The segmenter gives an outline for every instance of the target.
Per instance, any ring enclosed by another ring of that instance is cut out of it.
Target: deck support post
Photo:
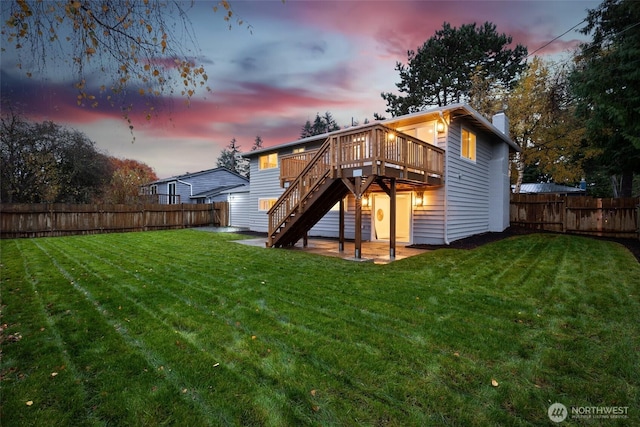
[[[305,232],[303,236],[303,248],[307,248],[308,246],[308,232]]]
[[[391,177],[390,200],[390,244],[389,255],[391,260],[395,259],[396,251],[396,218],[397,202],[396,198],[397,194],[396,189],[396,179]]]
[[[339,252],[344,252],[345,234],[345,211],[344,198],[341,198],[339,204],[339,241],[338,239]]]
[[[361,191],[362,181],[359,177],[355,179],[355,235],[355,258],[359,260],[362,256],[361,248],[362,250],[362,193]]]

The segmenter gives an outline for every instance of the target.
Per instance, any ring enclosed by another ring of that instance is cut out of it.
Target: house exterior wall
[[[251,180],[249,200],[249,206],[250,230],[260,232],[268,232],[268,218],[267,211],[259,210],[259,199],[277,199],[285,190],[280,187],[279,176],[280,159],[278,156],[278,167],[269,169],[259,170],[259,157],[255,156],[250,158],[250,174]]]
[[[228,198],[227,200],[229,204],[229,225],[233,227],[239,227],[250,228],[251,222],[249,213],[252,211],[252,207],[250,201],[250,194],[247,190],[247,192],[227,194]]]
[[[446,213],[447,217],[445,243],[450,242],[481,233],[489,231],[490,205],[490,169],[493,151],[492,146],[486,133],[481,131],[470,123],[459,119],[449,127],[448,142],[446,152],[446,163],[448,168],[445,172]],[[461,157],[461,134],[463,128],[476,134],[476,162]]]
[[[200,173],[186,174],[181,176],[168,178],[164,180],[156,182],[158,194],[169,194],[169,188],[171,183],[175,183],[176,189],[176,195],[180,196],[180,203],[190,204],[199,202],[195,199],[191,199],[191,196],[197,194],[204,192],[213,188],[233,185],[248,184],[246,179],[234,173],[224,169],[219,168],[208,171],[204,171]],[[165,203],[170,200],[162,199]]]

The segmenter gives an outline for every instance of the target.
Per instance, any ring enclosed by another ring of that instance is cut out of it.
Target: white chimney
[[[508,118],[504,112],[499,112],[492,117],[492,122],[495,127],[503,133],[508,136],[509,136],[509,122]]]

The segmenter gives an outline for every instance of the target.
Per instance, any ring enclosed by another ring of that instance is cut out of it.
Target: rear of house
[[[337,190],[323,181],[326,191],[333,191],[343,203],[342,210],[339,203],[324,207],[326,213],[306,227],[305,235],[312,236],[358,238],[374,241],[395,241],[405,244],[444,244],[476,234],[492,231],[502,231],[509,226],[509,154],[519,148],[508,138],[508,122],[504,114],[497,115],[491,123],[466,104],[456,104],[304,139],[249,153],[251,176],[249,204],[257,208],[249,211],[252,230],[271,233],[268,212],[291,185],[300,185],[294,178],[323,146],[327,153],[326,158],[341,164],[341,168],[328,179],[342,180],[347,191]],[[302,220],[303,207],[323,195],[319,194],[301,202],[300,207],[291,207],[288,221]],[[348,154],[354,163],[335,160]],[[389,155],[400,155],[397,161],[389,161]],[[412,152],[424,157],[412,160]],[[331,140],[336,142],[330,148],[326,146]],[[374,135],[384,135],[384,141]],[[395,226],[390,220],[395,215]],[[364,185],[361,193],[356,190]],[[362,162],[356,163],[359,155]],[[276,230],[274,237],[282,231]],[[346,141],[350,144],[347,152]]]

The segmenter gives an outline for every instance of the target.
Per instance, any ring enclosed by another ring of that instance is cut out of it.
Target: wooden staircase
[[[293,246],[299,240],[337,203],[352,191],[358,199],[374,180],[386,177],[398,179],[417,186],[438,185],[442,184],[444,151],[432,145],[413,137],[399,133],[380,124],[374,124],[369,126],[332,133],[293,180],[269,211],[269,226],[267,247]],[[361,187],[361,182],[366,182],[365,187]]]

